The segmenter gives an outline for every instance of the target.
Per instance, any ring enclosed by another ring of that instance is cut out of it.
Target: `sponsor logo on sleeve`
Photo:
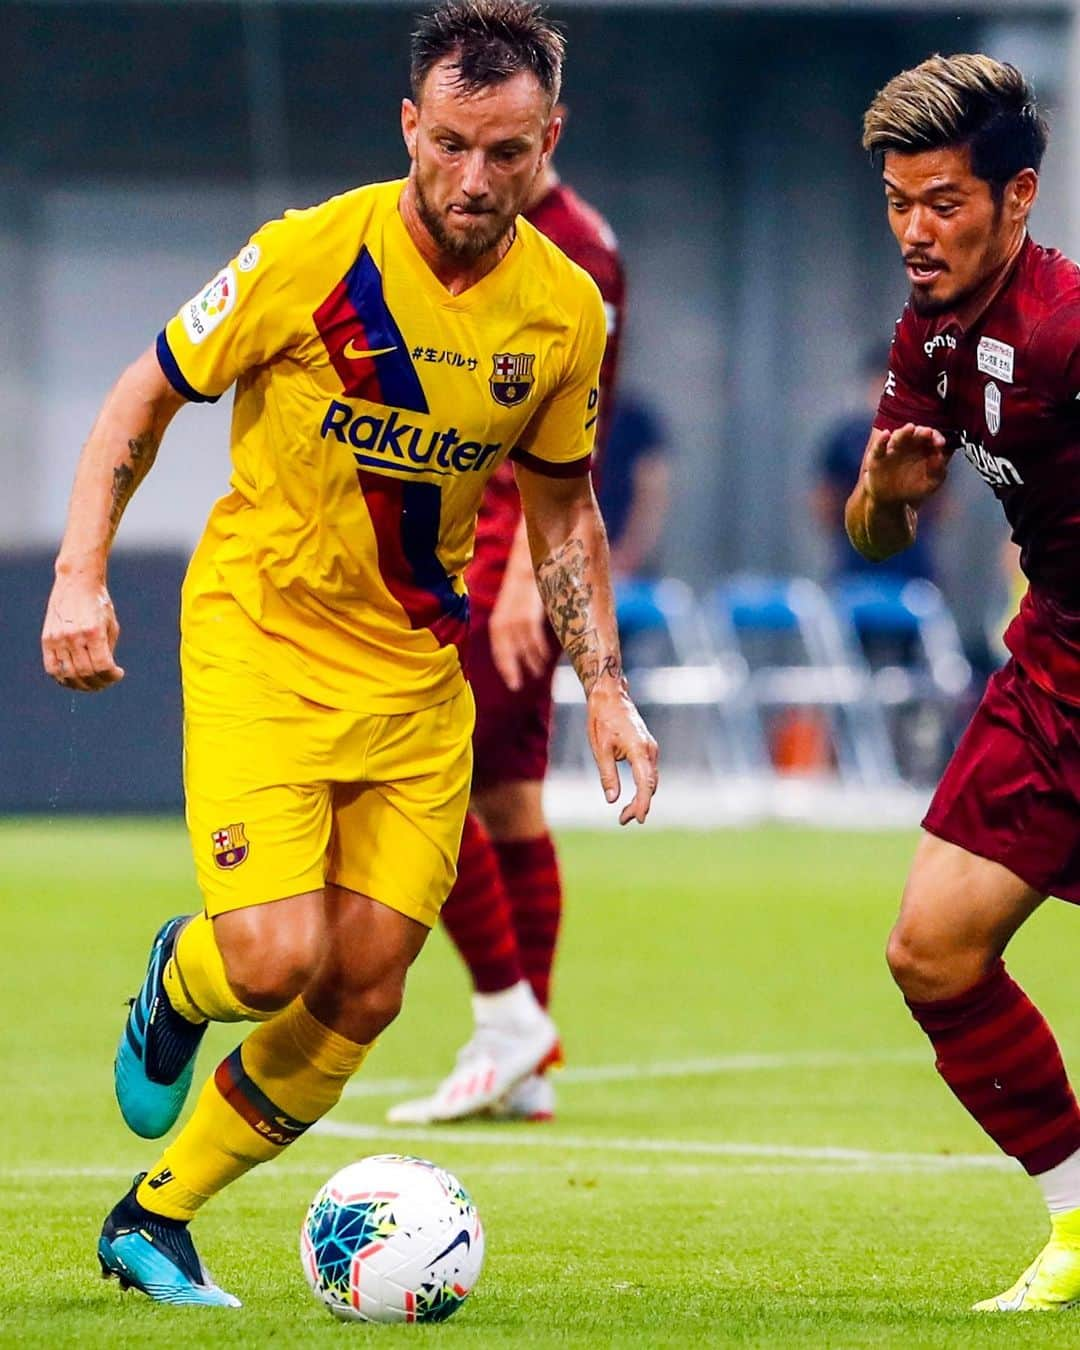
[[[204,289],[184,306],[181,312],[182,322],[192,344],[201,343],[223,320],[235,304],[237,285],[232,267],[228,265]]]
[[[589,429],[596,423],[598,417],[599,395],[600,392],[598,386],[590,387],[587,403],[587,409],[586,420],[584,424],[585,431]]]
[[[1001,421],[1001,409],[1002,401],[1000,389],[992,380],[986,384],[984,399],[985,419],[988,431],[991,436],[996,436],[1000,429]]]
[[[986,336],[979,339],[977,350],[977,370],[1005,383],[1013,383],[1014,355],[1014,346]]]
[[[237,262],[238,269],[242,272],[251,272],[257,265],[260,258],[260,247],[254,243],[250,243],[239,254]]]

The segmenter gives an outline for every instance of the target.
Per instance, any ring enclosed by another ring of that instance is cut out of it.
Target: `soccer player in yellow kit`
[[[185,402],[213,400],[235,383],[230,492],[216,504],[183,586],[182,627],[187,815],[205,911],[162,927],[116,1054],[116,1093],[126,1120],[144,1138],[165,1135],[182,1108],[207,1020],[260,1023],[209,1079],[186,1126],[107,1217],[98,1248],[103,1271],[163,1302],[236,1305],[202,1268],[186,1225],[206,1200],[255,1165],[273,1158],[328,1111],[400,1005],[405,977],[451,885],[470,781],[473,705],[459,655],[469,608],[462,580],[485,479],[506,456],[514,458],[541,595],[588,694],[590,739],[608,801],[618,799],[617,759],[630,761],[636,792],[619,819],[644,821],[656,783],[656,747],[629,698],[620,663],[604,536],[588,476],[606,324],[596,285],[517,213],[557,142],[562,40],[530,0],[449,0],[421,20],[412,40],[412,97],[402,103],[402,129],[412,165],[407,180],[364,187],[266,226],[174,319],[110,392],[81,458],[42,637],[45,670],[68,689],[99,690],[123,677],[114,655],[118,627],[106,586],[106,557],[124,506],[152,462],[169,420]]]

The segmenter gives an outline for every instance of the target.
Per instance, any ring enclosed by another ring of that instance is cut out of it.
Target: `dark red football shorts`
[[[512,781],[540,781],[547,772],[552,712],[552,680],[562,649],[552,630],[548,628],[548,663],[539,677],[528,677],[519,691],[511,691],[499,675],[492,658],[488,625],[490,610],[480,610],[473,613],[470,625],[467,668],[477,707],[477,717],[474,735],[474,786],[481,789]]]
[[[943,776],[923,823],[928,831],[975,854],[1000,863],[1038,891],[1080,904],[1080,709],[1055,699],[1038,685],[1013,659],[988,681],[986,691]]]

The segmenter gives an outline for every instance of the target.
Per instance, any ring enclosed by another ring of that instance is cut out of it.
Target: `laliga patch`
[[[257,266],[260,256],[260,249],[257,244],[251,243],[244,248],[239,255],[237,261],[238,268],[242,272],[250,272]]]
[[[230,870],[237,867],[245,861],[249,852],[249,844],[245,836],[243,823],[236,823],[211,832],[213,844],[213,854],[215,865],[224,870]]]
[[[208,284],[204,290],[185,305],[181,312],[182,322],[191,342],[195,344],[201,343],[221,322],[234,306],[236,299],[237,283],[232,267],[228,265]]]
[[[985,389],[985,398],[984,402],[986,426],[991,436],[995,436],[999,431],[1001,423],[1001,391],[994,381],[989,381]]]
[[[1013,383],[1014,349],[1012,345],[984,336],[979,341],[977,348],[977,367],[978,371],[1006,383]]]

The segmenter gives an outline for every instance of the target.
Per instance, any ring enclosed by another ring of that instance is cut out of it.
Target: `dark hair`
[[[434,64],[452,57],[459,87],[468,94],[500,83],[521,72],[532,72],[552,103],[559,98],[565,42],[557,27],[547,19],[540,5],[529,0],[445,0],[420,18],[412,34],[410,79],[414,101],[418,102],[426,78]]]
[[[898,74],[876,95],[864,117],[863,147],[875,155],[887,152],[912,153],[954,146],[967,146],[974,175],[989,182],[996,196],[1022,168],[1039,169],[1048,140],[1048,127],[1039,110],[1031,87],[1016,68],[981,54],[960,54],[946,57],[936,54],[916,67]]]

